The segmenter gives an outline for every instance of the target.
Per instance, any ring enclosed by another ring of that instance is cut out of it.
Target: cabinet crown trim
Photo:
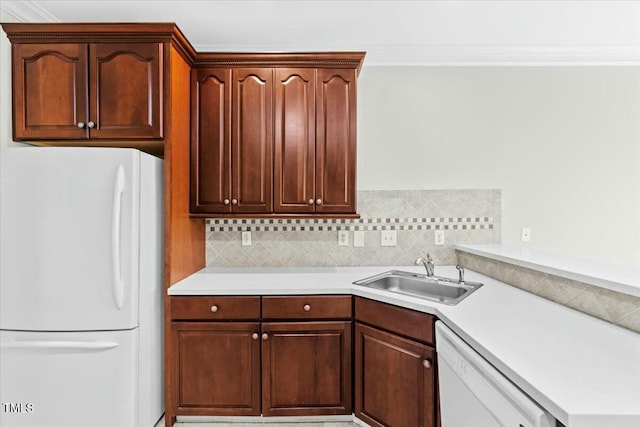
[[[206,53],[197,53],[194,63],[194,68],[201,68],[222,67],[226,68],[233,67],[260,67],[258,68],[271,67],[277,68],[286,67],[335,68],[356,69],[359,75],[366,53],[367,52],[355,51],[353,52],[317,52],[295,53],[230,53],[226,52]]]
[[[193,63],[196,53],[193,47],[175,23],[30,23],[3,23],[2,27],[11,43],[60,43],[65,42],[74,43],[83,42],[87,43],[104,42],[138,42],[142,43],[149,42],[171,42],[189,63]]]

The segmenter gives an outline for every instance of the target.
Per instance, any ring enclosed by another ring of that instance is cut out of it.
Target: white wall
[[[366,67],[366,61],[358,83],[358,189],[430,189],[497,188],[502,190],[503,243],[520,244],[521,226],[532,228],[530,247],[546,251],[580,256],[620,264],[640,266],[640,67]]]
[[[640,67],[367,67],[366,62],[359,80],[358,129],[358,189],[365,190],[409,189],[502,189],[503,243],[520,244],[520,227],[532,228],[532,248],[601,260],[621,264],[640,266]],[[10,46],[3,31],[0,35],[0,145],[11,145],[11,103]]]

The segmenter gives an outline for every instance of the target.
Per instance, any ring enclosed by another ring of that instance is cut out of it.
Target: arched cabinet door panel
[[[161,69],[163,47],[161,43],[128,43],[124,44],[90,44],[90,117],[95,126],[90,130],[91,138],[111,139],[162,138],[163,134],[161,96],[163,92]]]
[[[18,44],[13,46],[14,140],[45,139],[88,139],[88,128],[84,125],[88,122],[87,95],[88,70],[87,63],[88,46],[84,44]]]

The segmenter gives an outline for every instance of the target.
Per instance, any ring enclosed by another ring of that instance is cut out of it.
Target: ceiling
[[[366,65],[544,65],[573,64],[640,65],[640,1],[585,1],[539,0],[464,1],[442,0],[435,1],[295,0],[260,1],[256,0],[184,0],[180,1],[158,0],[0,0],[0,21],[34,22],[176,22],[198,51],[306,51],[367,50]]]

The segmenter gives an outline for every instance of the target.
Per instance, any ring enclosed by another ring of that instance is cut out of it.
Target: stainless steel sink
[[[381,274],[353,282],[354,284],[375,289],[379,289],[429,300],[449,305],[455,305],[481,287],[481,283],[467,281],[460,283],[456,280],[447,278],[433,276],[431,277],[421,274],[413,273],[397,270],[392,270]]]

